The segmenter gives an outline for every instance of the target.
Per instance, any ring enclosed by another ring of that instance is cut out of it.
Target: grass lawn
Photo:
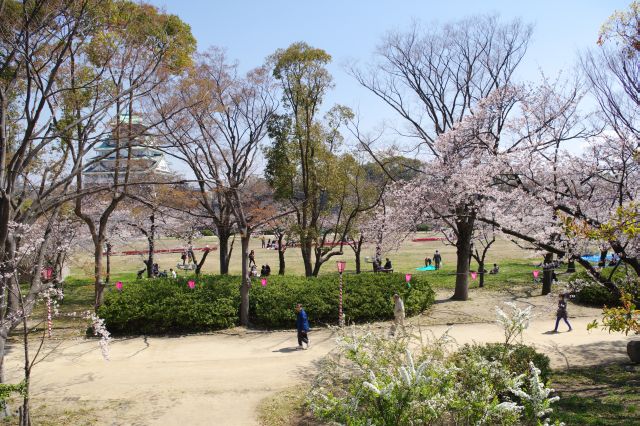
[[[555,372],[552,376],[552,386],[559,392],[560,400],[554,406],[554,411],[562,421],[569,425],[640,425],[640,369],[618,364],[611,364],[593,367],[575,368],[564,371]]]
[[[398,251],[387,255],[392,261],[396,272],[420,274],[428,274],[435,287],[452,285],[455,280],[455,269],[456,263],[455,248],[438,241],[428,242],[413,242],[409,238]],[[489,251],[486,268],[490,269],[494,261],[500,265],[501,271],[500,275],[487,275],[487,286],[530,283],[532,279],[531,272],[542,259],[532,256],[533,252],[524,250],[506,239],[498,239]],[[121,256],[116,255],[112,257],[112,272],[111,281],[129,281],[135,279],[136,271],[144,268],[142,255]],[[72,277],[90,279],[93,274],[93,260],[88,247],[72,256],[69,264]],[[260,237],[252,238],[250,248],[255,250],[257,265],[269,264],[274,272],[278,270],[278,255],[276,250],[262,249]],[[351,248],[345,246],[343,255],[335,256],[323,266],[320,274],[336,273],[335,260],[346,260],[346,273],[355,273],[355,257]],[[286,250],[286,274],[303,275],[304,269],[299,247]],[[439,271],[420,272],[415,269],[424,265],[424,257],[432,257],[435,250],[439,250],[443,257],[443,268]],[[155,256],[161,270],[168,270],[180,262],[179,253],[167,254],[162,253]],[[217,251],[212,251],[203,266],[203,274],[219,274],[219,255]],[[230,274],[239,275],[241,271],[241,263],[238,240],[234,244],[230,266]],[[146,240],[139,239],[114,248],[114,252],[146,249]],[[156,245],[158,249],[179,248],[183,243],[174,239],[159,239]],[[366,263],[364,257],[374,255],[374,246],[367,246],[363,249],[362,272],[371,272],[372,268],[371,263]],[[194,247],[217,246],[217,237],[204,237],[194,243]],[[417,233],[414,238],[427,236],[427,233]],[[478,266],[472,261],[472,270]],[[179,274],[189,274],[178,270]],[[199,257],[202,252],[196,252]]]

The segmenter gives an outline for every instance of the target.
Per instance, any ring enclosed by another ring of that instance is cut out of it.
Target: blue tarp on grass
[[[585,255],[587,256],[582,256],[580,257],[584,260],[586,260],[592,263],[598,263],[600,260],[600,255]],[[612,260],[613,256],[612,254],[608,254],[606,257],[607,262],[608,261]]]
[[[417,271],[431,271],[435,270],[435,266],[431,265],[432,266],[428,266],[416,268]]]

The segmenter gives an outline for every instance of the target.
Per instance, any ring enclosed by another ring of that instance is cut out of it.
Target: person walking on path
[[[558,326],[561,319],[567,324],[569,332],[573,330],[568,320],[567,303],[565,299],[565,294],[559,294],[558,307],[556,314],[556,321],[555,325],[554,332],[558,332]]]
[[[403,301],[397,293],[393,295],[394,305],[394,322],[391,329],[391,336],[394,336],[398,326],[402,327],[403,332],[405,332],[404,324],[405,312]]]
[[[442,258],[438,250],[436,250],[434,254],[433,259],[435,265],[435,269],[439,271],[442,259]]]
[[[296,324],[298,344],[298,349],[309,349],[309,341],[308,336],[309,326],[308,317],[302,306],[299,302],[296,306]],[[304,342],[306,344],[306,348],[302,347]]]
[[[266,246],[266,240],[264,234],[261,238],[261,247],[264,249]]]
[[[251,250],[249,254],[249,265],[250,267],[253,263],[254,266],[257,266],[255,260],[255,255],[254,250]]]

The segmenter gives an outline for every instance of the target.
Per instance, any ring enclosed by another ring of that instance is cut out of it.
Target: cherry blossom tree
[[[388,33],[376,53],[375,62],[365,71],[353,66],[352,73],[356,79],[397,113],[407,125],[407,129],[399,132],[409,136],[410,145],[407,149],[419,154],[424,152],[435,161],[435,170],[444,173],[440,181],[436,173],[431,173],[431,184],[435,190],[452,188],[441,181],[457,166],[446,164],[451,154],[439,150],[447,145],[437,143],[440,136],[457,128],[466,117],[475,114],[481,100],[511,84],[515,70],[525,54],[532,28],[516,20],[504,23],[494,16],[477,16],[444,26],[432,26],[425,30],[416,25],[409,31]],[[446,214],[441,218],[456,233],[457,259],[456,291],[453,298],[465,300],[467,296],[469,259],[471,255],[470,247],[476,216],[473,197],[455,197],[459,193],[453,187],[453,192],[438,195],[440,200],[461,203],[447,208],[445,213],[442,208],[431,208],[431,215]],[[503,130],[499,119],[495,126],[493,130]],[[419,206],[412,210],[422,210]]]

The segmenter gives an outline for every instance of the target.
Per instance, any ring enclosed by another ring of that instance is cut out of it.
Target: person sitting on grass
[[[170,269],[171,278],[175,279],[177,278],[177,274],[175,270],[171,268]]]
[[[428,257],[426,257],[425,260],[425,267],[427,267],[431,266],[432,262],[432,259]]]
[[[386,258],[386,262],[383,268],[383,271],[386,272],[392,272],[393,270],[392,262],[391,262],[389,258]]]
[[[264,267],[265,274],[263,275],[267,276],[270,276],[271,270],[270,266],[267,263]]]
[[[493,267],[489,272],[489,274],[498,274],[499,272],[499,268],[497,264],[495,263],[494,262]]]
[[[260,272],[260,276],[266,276],[267,272],[266,274],[266,269],[265,265],[262,265],[261,268]],[[254,266],[255,268],[255,265]]]

